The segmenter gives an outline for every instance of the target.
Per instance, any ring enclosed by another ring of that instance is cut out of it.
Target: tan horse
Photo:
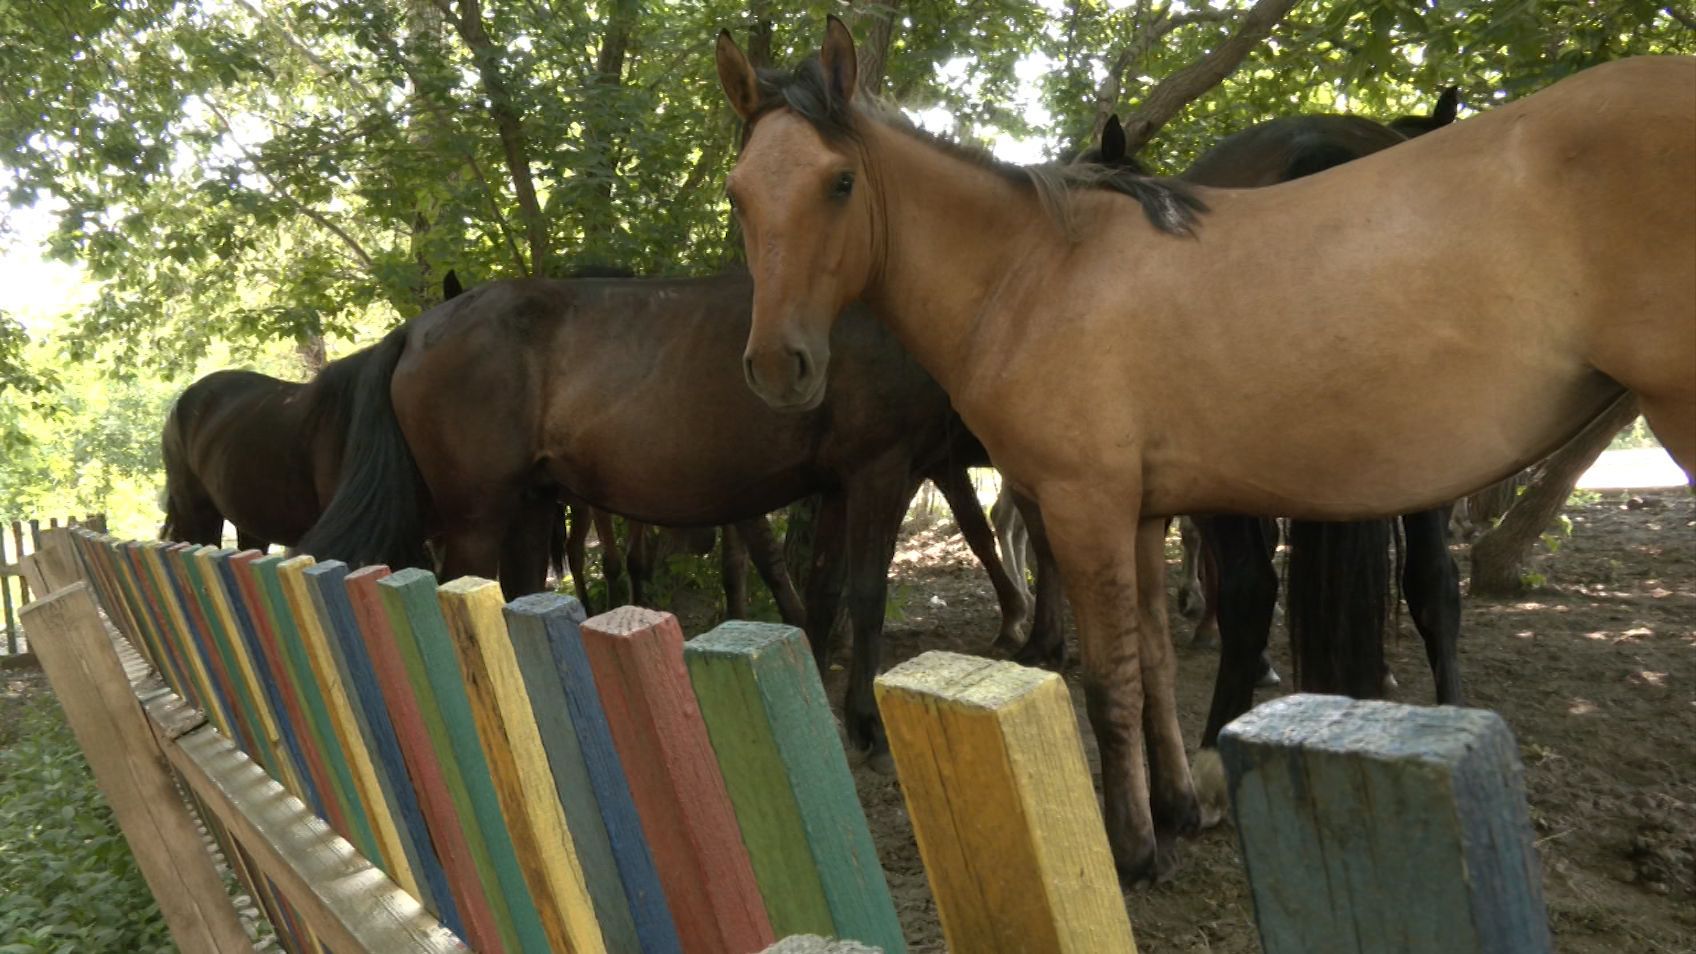
[[[1346,521],[1420,510],[1464,495],[1545,456],[1627,389],[1637,394],[1653,429],[1688,473],[1696,468],[1696,60],[1644,59],[1603,65],[1494,112],[1312,177],[1259,190],[1193,190],[1160,180],[1078,181],[1062,171],[1033,175],[938,141],[855,99],[856,61],[848,30],[831,19],[822,53],[792,73],[754,72],[727,33],[718,38],[719,77],[747,130],[729,185],[757,289],[744,369],[753,388],[775,407],[812,407],[824,389],[830,326],[845,305],[863,298],[946,390],[1009,481],[1038,500],[1077,615],[1089,716],[1100,745],[1108,832],[1123,876],[1136,881],[1170,869],[1174,836],[1193,827],[1198,814],[1174,703],[1175,662],[1165,624],[1161,517],[1181,513],[1232,512]]]

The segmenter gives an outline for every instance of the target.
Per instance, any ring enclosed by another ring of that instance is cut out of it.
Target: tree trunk
[[[1243,16],[1234,35],[1195,62],[1169,75],[1151,89],[1138,107],[1123,124],[1127,139],[1126,154],[1133,154],[1149,141],[1157,131],[1184,107],[1222,82],[1283,18],[1295,4],[1296,0],[1258,0]]]
[[[900,14],[900,0],[882,0],[863,7],[855,16],[856,33],[861,37],[857,54],[858,85],[861,91],[875,97],[881,93],[887,71],[887,60],[895,23]]]
[[[1560,512],[1580,477],[1609,445],[1617,434],[1636,419],[1639,406],[1634,396],[1627,393],[1542,464],[1524,492],[1496,527],[1481,535],[1472,545],[1470,595],[1500,597],[1517,595],[1525,590],[1524,569],[1531,549]]]
[[[482,19],[480,0],[460,0],[458,15],[454,13],[448,0],[438,0],[438,5],[454,23],[457,31],[471,52],[489,103],[489,111],[495,122],[524,223],[530,251],[530,273],[538,277],[548,274],[551,256],[550,240],[546,220],[539,203],[528,159],[528,148],[520,115],[500,66],[500,51],[487,33]]]

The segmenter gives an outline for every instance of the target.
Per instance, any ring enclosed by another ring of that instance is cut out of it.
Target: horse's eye
[[[843,171],[834,181],[830,193],[832,198],[841,199],[846,198],[851,194],[855,179],[854,174],[850,171]]]

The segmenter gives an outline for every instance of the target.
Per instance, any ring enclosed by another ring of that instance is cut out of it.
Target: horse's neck
[[[952,394],[957,391],[980,318],[1031,256],[1041,254],[1061,238],[1058,229],[1047,219],[1033,190],[1009,181],[1003,176],[887,126],[867,124],[868,153],[876,155],[887,244],[885,257],[864,297],[925,369]]]

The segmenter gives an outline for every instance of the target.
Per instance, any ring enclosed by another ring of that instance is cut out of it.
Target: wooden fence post
[[[165,760],[126,678],[85,583],[77,583],[23,608],[22,616],[31,644],[38,655],[100,787],[107,798],[179,948],[190,954],[253,950],[219,874],[199,835],[196,823],[178,794]]]
[[[791,626],[730,621],[685,644],[685,660],[776,934],[811,934],[849,938],[878,946],[888,954],[905,952],[905,940],[811,652],[801,631]]]
[[[671,614],[625,606],[587,620],[582,626],[583,642],[608,723],[684,947],[689,954],[728,954],[764,948],[773,942],[773,934],[731,804],[684,667],[681,629]]]
[[[915,833],[950,950],[1002,954],[1100,954],[1136,951],[1132,933],[1080,739],[1070,696],[1059,676],[1042,670],[934,650],[899,665],[877,679],[875,689]]]
[[[1494,712],[1448,707],[1429,708],[1317,695],[1295,695],[1264,704],[1225,728],[1219,743],[1264,949],[1269,954],[1487,954],[1549,951],[1551,945],[1523,783],[1523,771],[1511,733]]]

